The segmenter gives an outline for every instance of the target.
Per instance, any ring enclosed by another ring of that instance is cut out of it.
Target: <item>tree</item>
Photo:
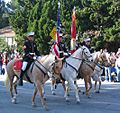
[[[7,15],[8,12],[8,9],[6,8],[5,3],[4,1],[0,0],[0,28],[1,28],[5,27],[9,25],[8,17],[8,13]]]
[[[66,32],[70,36],[70,30],[71,22],[72,10],[75,5],[76,9],[76,25],[79,36],[79,40],[83,40],[83,34],[87,32],[88,34],[92,39],[92,46],[93,46],[97,49],[103,48],[107,47],[105,43],[109,43],[107,48],[114,47],[114,45],[112,45],[111,41],[116,41],[120,40],[120,33],[119,35],[120,27],[120,13],[119,15],[120,9],[120,1],[118,0],[67,0],[61,0],[61,8],[60,6],[61,12],[61,23],[64,28]],[[48,53],[49,51],[49,47],[50,47],[49,43],[51,39],[49,35],[53,27],[56,26],[57,16],[57,0],[16,0],[12,0],[12,4],[11,8],[13,8],[13,12],[10,16],[10,23],[15,31],[17,35],[16,41],[17,40],[20,44],[24,38],[27,31],[35,31],[36,35],[36,41],[41,53]],[[66,39],[68,43],[70,41],[70,37]],[[92,34],[89,33],[92,31]]]
[[[0,38],[0,51],[4,51],[7,47],[7,42],[5,42],[5,39],[1,37]]]

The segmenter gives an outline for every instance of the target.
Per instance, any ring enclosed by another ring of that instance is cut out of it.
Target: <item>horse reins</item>
[[[78,69],[78,70],[73,66],[67,62],[65,63],[67,64],[71,67],[78,73],[81,66],[85,60],[85,59],[81,59],[76,57],[70,56],[72,58],[76,59],[81,60],[81,64]],[[84,52],[84,50],[87,48],[82,48],[83,52],[82,50],[82,57],[84,53],[85,54],[87,57],[91,57],[91,55],[89,56],[87,56]],[[86,60],[86,61],[87,61],[88,60]]]
[[[32,68],[33,68],[34,64],[39,70],[41,70],[44,75],[46,75],[47,74],[50,78],[51,76],[50,77],[48,73],[53,74],[52,72],[43,65],[42,66],[42,62],[41,64],[37,59],[34,61],[37,61],[33,63],[33,64]],[[46,73],[43,69],[42,70],[38,64],[36,64],[36,62],[39,63],[46,71]],[[31,70],[32,73],[32,69],[31,69]]]

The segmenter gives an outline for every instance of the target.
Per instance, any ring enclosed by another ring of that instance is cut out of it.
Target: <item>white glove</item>
[[[33,59],[36,60],[37,58],[37,56],[34,56]]]
[[[67,55],[69,54],[64,52],[64,56],[69,56]]]
[[[35,55],[35,53],[28,53],[31,55]]]

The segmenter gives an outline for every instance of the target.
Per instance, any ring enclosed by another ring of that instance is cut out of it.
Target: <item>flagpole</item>
[[[56,37],[56,41],[59,45],[60,39],[60,1],[58,0],[58,4],[57,17],[57,24],[56,29],[57,27]]]

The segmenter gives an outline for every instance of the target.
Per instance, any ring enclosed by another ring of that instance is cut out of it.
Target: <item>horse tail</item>
[[[9,81],[9,76],[7,74],[4,82],[5,87],[8,89],[9,89],[10,79]]]

